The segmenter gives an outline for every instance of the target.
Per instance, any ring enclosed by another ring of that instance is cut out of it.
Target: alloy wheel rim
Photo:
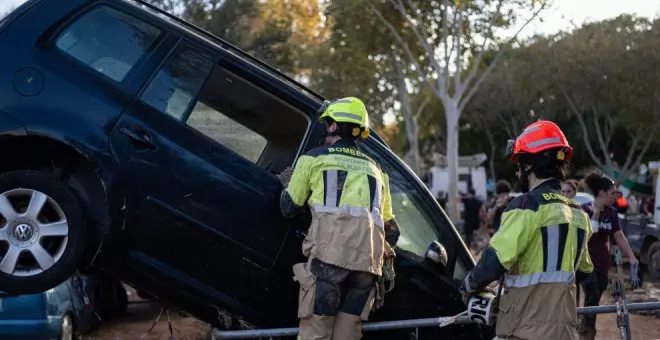
[[[0,254],[3,254],[0,263],[0,272],[16,276],[31,276],[39,274],[53,266],[62,256],[67,245],[69,232],[69,225],[62,208],[53,198],[37,190],[22,188],[7,191],[0,194]]]

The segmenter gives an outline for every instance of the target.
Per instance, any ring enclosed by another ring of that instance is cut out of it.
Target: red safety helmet
[[[556,124],[550,121],[544,120],[540,120],[527,126],[520,135],[514,140],[508,140],[507,148],[504,157],[515,163],[519,161],[520,156],[538,154],[548,150],[557,149],[556,155],[550,155],[561,161],[570,160],[573,154],[573,149],[569,144],[564,134]]]

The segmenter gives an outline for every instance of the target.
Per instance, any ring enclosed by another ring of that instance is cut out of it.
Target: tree
[[[531,18],[526,21],[514,36],[497,48],[492,45],[500,45],[495,33],[496,29],[511,26],[516,20],[515,12],[529,4],[526,0],[472,1],[457,1],[452,4],[449,0],[431,1],[422,2],[428,11],[424,11],[414,0],[385,0],[398,11],[407,24],[404,32],[399,31],[378,8],[376,0],[365,0],[368,6],[395,38],[407,60],[417,73],[416,82],[427,84],[437,99],[442,102],[446,121],[446,142],[449,178],[448,192],[451,198],[457,197],[459,136],[458,130],[461,114],[483,80],[494,67],[505,49],[525,26],[534,19],[545,6],[545,1],[541,2]],[[413,48],[406,38],[406,32],[416,37],[415,46],[423,50],[424,54],[421,60],[412,53]],[[484,53],[493,49],[500,51],[487,67],[483,68]],[[455,220],[459,217],[455,200],[450,198],[447,208],[450,217]],[[465,61],[470,57],[474,58],[469,64]],[[530,4],[535,7],[536,0]],[[476,42],[480,37],[481,43]]]
[[[657,33],[651,30],[651,23],[644,19],[624,15],[614,19],[586,25],[558,41],[552,48],[553,68],[552,84],[570,113],[574,116],[582,130],[582,139],[589,156],[596,165],[614,175],[613,171],[617,169],[621,172],[616,179],[621,184],[637,168],[650,148],[659,129],[658,125],[648,123],[660,117],[658,90],[658,73],[660,53],[660,40]]]
[[[515,139],[525,126],[538,119],[552,119],[553,112],[549,110],[544,110],[541,89],[537,88],[537,84],[541,83],[540,74],[536,71],[545,67],[544,60],[538,58],[539,53],[537,45],[544,45],[544,39],[535,36],[523,46],[510,51],[503,56],[499,64],[481,84],[474,97],[467,105],[465,109],[465,120],[475,125],[475,129],[481,132],[490,145],[489,164],[490,177],[497,180],[496,165],[496,160],[500,160],[503,154],[507,139]]]
[[[320,6],[316,0],[150,0],[151,3],[200,27],[235,45],[256,57],[291,75],[298,75],[308,59],[308,54],[321,29]]]

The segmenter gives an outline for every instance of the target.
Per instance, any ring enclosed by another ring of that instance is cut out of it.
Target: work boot
[[[332,340],[360,340],[362,336],[362,324],[360,316],[348,314],[343,312],[339,312],[336,318],[332,335]]]
[[[590,325],[590,323],[594,322],[587,317],[581,315],[580,317],[579,315],[579,325],[577,330],[580,338],[580,340],[595,340],[596,333],[596,329]]]
[[[300,319],[299,328],[299,333],[298,340],[331,340],[333,331],[333,326],[335,322],[335,316],[322,316],[313,314],[310,318]]]

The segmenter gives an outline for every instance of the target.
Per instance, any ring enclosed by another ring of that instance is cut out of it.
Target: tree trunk
[[[396,75],[396,81],[398,98],[401,103],[401,109],[404,117],[406,134],[409,148],[404,158],[407,163],[416,174],[421,177],[421,158],[419,148],[419,129],[411,98],[406,85],[404,71],[399,61],[395,59],[393,62]]]
[[[451,220],[456,223],[460,218],[460,213],[458,209],[458,156],[459,139],[458,130],[458,109],[455,103],[449,98],[444,106],[447,125],[447,138],[446,143],[447,155],[447,168],[448,176],[447,191],[448,195],[447,202],[447,213]]]
[[[415,118],[408,114],[405,114],[405,126],[406,134],[408,141],[409,148],[407,152],[405,157],[408,163],[411,168],[417,175],[421,177],[420,170],[421,172],[421,160],[419,145],[419,130],[418,125]]]
[[[493,134],[489,127],[487,122],[482,120],[482,127],[488,140],[490,144],[489,169],[490,175],[493,181],[496,181],[495,161],[494,161],[496,153],[496,146]]]

